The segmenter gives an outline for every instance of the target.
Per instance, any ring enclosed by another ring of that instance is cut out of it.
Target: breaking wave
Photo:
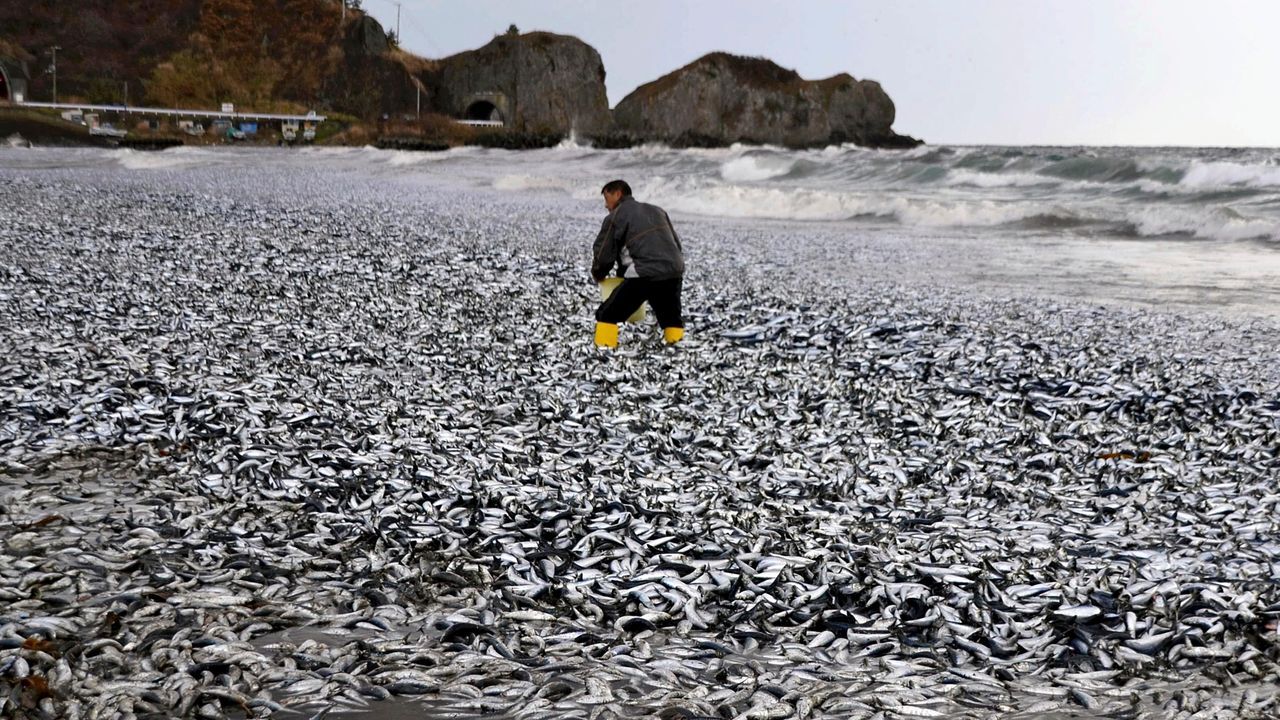
[[[1226,162],[1194,162],[1181,180],[1181,184],[1196,188],[1217,188],[1235,186],[1241,186],[1255,188],[1280,188],[1280,166],[1274,165],[1257,166]]]
[[[688,182],[670,182],[659,178],[644,187],[642,195],[669,209],[694,214],[747,218],[818,221],[861,219],[889,220],[908,225],[928,227],[964,226],[995,226],[1020,221],[1044,213],[1043,209],[993,201],[968,202],[949,200],[899,197],[799,188],[748,187],[726,184],[698,186]]]
[[[791,173],[797,161],[789,158],[776,156],[745,156],[727,161],[720,167],[720,174],[723,179],[729,181],[759,181],[784,176]]]
[[[873,220],[923,228],[1008,228],[1012,230],[1131,237],[1177,237],[1226,241],[1257,240],[1280,241],[1280,156],[1269,150],[921,147],[907,152],[874,151],[847,146],[811,151],[737,147],[696,153],[649,147],[642,155],[620,153],[617,161],[630,172],[649,171],[645,193],[679,211],[714,216],[826,221]]]
[[[1280,218],[1251,216],[1229,207],[1207,204],[1157,205],[1105,201],[1099,198],[1079,202],[1053,194],[1023,198],[888,193],[726,183],[698,179],[657,177],[638,189],[640,195],[673,211],[719,217],[807,221],[869,220],[923,228],[1005,228],[1027,231],[1069,231],[1139,237],[1173,236],[1230,241],[1257,239],[1280,240]],[[1008,184],[973,187],[1036,187],[1040,184],[1023,177]]]
[[[215,161],[217,157],[215,152],[196,147],[176,147],[160,151],[121,149],[113,151],[116,160],[121,167],[132,170],[172,170],[208,164]]]
[[[630,181],[639,196],[675,211],[709,216],[790,221],[871,222],[934,229],[1143,238],[1168,237],[1224,241],[1265,240],[1280,246],[1280,151],[1260,149],[1043,148],[922,146],[909,151],[878,151],[847,145],[799,152],[765,145],[681,150],[653,144],[617,151],[597,150],[572,139],[554,148],[532,151],[462,148],[436,153],[360,148],[313,148],[275,151],[222,148],[177,148],[159,152],[87,150],[81,159],[141,172],[160,171],[226,162],[228,157],[253,151],[255,163],[306,162],[402,176],[445,174],[504,192],[552,193],[598,202],[600,185],[617,177]],[[39,165],[39,157],[8,150],[10,161]]]

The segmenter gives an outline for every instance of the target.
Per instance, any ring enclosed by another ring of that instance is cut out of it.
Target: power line
[[[433,41],[428,32],[422,24],[418,22],[413,14],[410,14],[405,17],[405,21],[410,25],[411,31],[417,32],[417,37],[420,37],[426,44],[433,55],[440,56],[442,51],[439,45]]]
[[[427,44],[428,48],[434,55],[439,56],[442,52],[441,47],[432,39],[430,34],[418,20],[413,13],[415,3],[409,2],[411,12],[402,16],[402,7],[405,3],[398,0],[379,0],[381,2],[396,6],[396,37],[399,45],[404,48],[404,39],[402,35],[402,21],[409,24],[410,28]]]

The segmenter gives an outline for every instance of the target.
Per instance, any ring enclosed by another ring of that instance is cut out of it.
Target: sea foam
[[[1182,179],[1181,184],[1195,188],[1210,188],[1236,186],[1243,186],[1257,188],[1280,188],[1280,166],[1243,164],[1228,162],[1198,162],[1193,162]]]

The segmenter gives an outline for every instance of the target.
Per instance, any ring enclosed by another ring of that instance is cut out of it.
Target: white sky
[[[514,22],[521,31],[544,30],[577,36],[598,49],[604,61],[611,106],[632,90],[713,50],[765,57],[812,80],[847,71],[858,79],[878,79],[897,105],[896,131],[934,143],[1251,146],[1280,147],[1280,0],[705,0],[682,2],[678,0],[401,0],[402,46],[425,57],[440,57],[481,46]],[[389,29],[395,28],[397,8],[393,0],[363,0],[363,7]]]

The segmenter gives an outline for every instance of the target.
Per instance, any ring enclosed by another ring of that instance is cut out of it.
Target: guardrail
[[[226,113],[215,111],[169,108],[137,107],[118,105],[107,105],[25,102],[19,107],[28,107],[99,112],[116,112],[129,114],[162,115],[178,117],[219,118],[235,120],[266,121],[323,122],[327,116],[310,113],[304,115],[236,112]]]

